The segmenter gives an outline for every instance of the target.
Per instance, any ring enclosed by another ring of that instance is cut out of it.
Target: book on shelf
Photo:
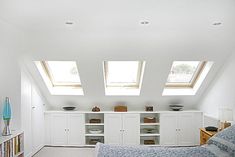
[[[2,145],[0,143],[0,157],[2,157]]]
[[[23,139],[24,141],[24,136],[25,135],[21,134],[19,136],[19,152],[22,152],[24,150],[24,146]]]
[[[0,157],[14,157],[20,153],[23,152],[23,134],[19,134],[21,135],[18,135],[2,143],[0,143]],[[23,153],[22,155],[19,156],[22,157],[23,157]]]

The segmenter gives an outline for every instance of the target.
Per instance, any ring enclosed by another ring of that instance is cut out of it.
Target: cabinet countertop
[[[95,113],[93,114],[98,113],[114,113],[116,114],[121,113],[125,113],[123,114],[128,113],[126,114],[131,113],[144,113],[142,114],[148,113],[146,114],[150,113],[148,114],[155,113],[183,113],[194,112],[196,113],[201,112],[203,111],[195,110],[191,110],[175,111],[169,111],[165,110],[159,111],[134,111],[122,112],[106,111],[95,112],[89,111],[71,111],[55,110],[50,110],[43,112],[47,114],[54,113]]]

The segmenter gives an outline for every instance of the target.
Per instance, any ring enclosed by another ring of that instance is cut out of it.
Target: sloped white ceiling
[[[100,105],[103,108],[111,109],[114,104],[120,102],[124,102],[134,109],[142,109],[145,104],[149,103],[158,107],[163,108],[171,102],[179,101],[188,107],[195,107],[208,86],[230,54],[234,52],[235,35],[235,1],[231,0],[134,0],[102,0],[98,1],[90,0],[43,0],[39,1],[25,0],[0,0],[0,18],[22,29],[29,38],[29,47],[28,51],[21,55],[25,63],[43,92],[48,101],[50,106],[59,108],[64,105],[71,104],[78,105],[80,109],[89,108],[96,104]],[[146,60],[146,67],[140,96],[127,96],[123,97],[113,96],[104,96],[104,90],[102,64],[104,60]],[[162,93],[171,65],[174,60],[205,60],[214,61],[215,63],[212,69],[196,96],[163,97]],[[51,96],[48,91],[36,68],[33,64],[32,60],[73,60],[78,61],[79,71],[85,96]],[[65,21],[74,21],[74,26],[68,26],[65,25]],[[149,21],[149,25],[141,25],[140,21]],[[212,24],[216,22],[220,22],[223,24],[216,26]]]

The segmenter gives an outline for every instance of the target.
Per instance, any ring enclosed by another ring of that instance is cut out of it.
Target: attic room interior
[[[235,157],[235,90],[234,86],[235,74],[235,1],[231,0],[134,0],[102,0],[98,1],[90,0],[42,0],[38,1],[26,0],[0,0],[0,117],[0,157],[172,157]]]

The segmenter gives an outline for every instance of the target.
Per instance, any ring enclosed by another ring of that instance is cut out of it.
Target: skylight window
[[[139,95],[141,86],[145,62],[141,61],[105,61],[104,64],[104,76],[106,92],[106,95]]]
[[[181,87],[193,87],[193,86],[200,74],[204,67],[206,62],[194,61],[175,61],[172,66],[166,85],[168,87],[176,87],[180,86]]]
[[[48,88],[52,95],[83,95],[83,91],[81,85],[80,77],[78,71],[77,65],[75,61],[36,61],[35,63]]]
[[[205,61],[174,61],[171,68],[163,93],[163,95],[195,95],[197,91],[200,87],[205,78],[213,64],[213,62]]]
[[[70,61],[43,61],[42,63],[45,69],[48,73],[49,78],[50,76],[51,81],[54,86],[64,86],[68,85],[72,86],[74,85],[81,86],[80,76],[79,78],[79,76],[77,67],[76,62]]]

